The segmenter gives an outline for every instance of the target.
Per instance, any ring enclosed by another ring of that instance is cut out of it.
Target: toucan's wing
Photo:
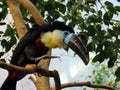
[[[36,26],[32,26],[34,27],[30,29],[23,37],[23,39],[22,37],[15,49],[13,53],[12,59],[11,62],[12,63],[19,57],[20,53],[24,50],[25,46],[29,44],[30,43],[34,42],[35,39],[40,36],[42,30],[41,26],[37,25],[34,25]]]

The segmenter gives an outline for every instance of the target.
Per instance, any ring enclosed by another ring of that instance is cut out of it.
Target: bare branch
[[[9,71],[20,72],[18,73],[28,74],[36,72],[40,74],[42,75],[40,76],[53,77],[54,78],[56,87],[56,90],[61,90],[61,85],[59,75],[57,71],[56,70],[52,71],[49,71],[43,68],[40,63],[42,61],[40,60],[38,64],[29,64],[24,67],[16,66],[17,65],[8,64],[4,62],[0,62],[0,67],[8,70]],[[56,56],[43,56],[40,58],[39,56],[39,59],[46,59],[55,58],[59,58]],[[30,77],[30,78],[36,86],[38,85],[34,79]],[[38,86],[37,88],[39,88]]]
[[[106,85],[98,84],[90,84],[92,83],[88,81],[86,82],[78,82],[74,83],[76,82],[63,84],[61,86],[62,90],[64,88],[72,87],[76,87],[85,86],[93,88],[99,88],[111,90],[116,90],[116,89]]]
[[[8,70],[8,71],[20,72],[20,73],[29,74],[34,72],[39,72],[40,74],[43,74],[44,72],[49,72],[46,70],[41,66],[40,62],[41,63],[41,60],[47,60],[47,59],[51,59],[51,58],[61,58],[57,56],[48,56],[46,55],[39,57],[37,59],[39,59],[40,60],[38,64],[28,64],[25,67],[17,66],[12,64],[7,64],[7,63],[3,62],[2,61],[0,62],[0,67]],[[50,73],[51,75],[53,75]],[[35,58],[36,59],[36,58]],[[40,71],[40,72],[39,71]],[[41,71],[42,71],[42,72]]]
[[[78,82],[62,84],[61,86],[60,81],[60,80],[58,72],[56,70],[52,71],[45,70],[45,69],[38,65],[40,65],[39,62],[36,66],[36,64],[32,64],[28,65],[25,67],[16,66],[11,64],[8,64],[4,62],[0,62],[0,67],[8,70],[11,71],[20,72],[18,73],[28,74],[32,73],[37,72],[43,76],[50,77],[54,77],[56,90],[60,90],[64,88],[73,87],[85,86],[93,88],[101,88],[111,90],[116,90],[116,89],[106,85],[98,84],[91,84],[91,82],[87,81],[89,82]]]
[[[35,64],[26,65],[26,67],[22,67],[10,64],[4,63],[6,62],[0,62],[0,67],[5,69],[9,71],[19,72],[20,73],[29,74],[35,72],[37,67],[36,66]]]

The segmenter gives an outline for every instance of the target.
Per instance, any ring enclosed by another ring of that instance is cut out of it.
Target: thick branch
[[[4,62],[0,62],[0,67],[6,69],[10,71],[13,71],[25,74],[28,74],[36,72],[42,75],[43,76],[50,77],[54,77],[56,90],[59,90],[70,87],[74,87],[85,86],[93,88],[99,88],[111,90],[116,90],[116,89],[106,85],[98,84],[92,84],[88,81],[89,82],[79,82],[78,84],[78,82],[62,84],[61,86],[60,81],[60,80],[58,72],[56,70],[52,71],[45,70],[43,67],[42,69],[39,63],[36,65],[37,64],[32,64],[28,65],[25,67],[16,66],[11,64],[8,64]],[[36,83],[33,78],[31,78],[34,83]]]
[[[19,38],[22,38],[27,31],[27,29],[24,22],[21,12],[19,8],[19,4],[14,0],[6,0],[8,6],[9,6],[12,16],[14,20],[15,26],[17,30]]]
[[[23,4],[23,8],[24,6],[32,15],[36,23],[40,25],[43,25],[45,22],[43,18],[38,10],[30,1],[31,0],[15,0],[18,1],[22,6]]]
[[[27,65],[26,67],[22,67],[10,64],[8,64],[4,62],[0,62],[0,67],[5,69],[9,71],[20,72],[18,73],[29,74],[35,72],[37,67],[36,66],[35,64]]]
[[[27,67],[22,67],[10,64],[8,64],[4,62],[0,62],[0,67],[9,70],[7,71],[12,71],[21,73],[26,74],[30,74],[36,72],[42,75],[43,76],[49,77],[53,77],[55,81],[56,89],[57,90],[61,90],[61,85],[59,75],[57,71],[56,70],[52,71],[45,70],[45,69],[41,67],[39,63],[40,63],[40,61],[37,65],[35,64],[30,64],[25,66]],[[36,86],[38,90],[40,88],[36,85],[40,85],[38,83],[37,84],[33,78],[31,78],[31,79]]]
[[[55,85],[55,86],[54,90],[61,90],[61,87],[60,78],[58,73],[55,69],[54,71],[51,72],[50,70],[48,75],[43,74],[45,75],[44,76],[50,77],[54,77]],[[42,82],[39,82],[38,79],[39,78],[41,77],[37,74],[39,73],[34,73],[34,74],[36,77],[36,79],[35,79],[31,76],[28,78],[32,80],[32,81],[35,85],[37,89],[38,90],[40,90],[38,86],[37,88],[38,85],[42,84]]]
[[[41,64],[29,64],[25,66],[27,67],[15,66],[17,65],[8,64],[4,62],[0,62],[0,67],[8,70],[9,71],[17,72],[25,74],[30,74],[36,72],[37,72],[43,76],[50,77],[54,77],[55,75],[53,74],[56,74],[56,71],[51,72],[53,71],[49,71],[45,69],[41,66],[39,65]]]
[[[12,64],[7,64],[8,63],[2,62],[1,60],[0,65],[1,68],[7,69],[8,71],[14,71],[14,72],[24,73],[24,74],[29,74],[34,72],[39,72],[40,74],[42,74],[42,72],[41,71],[43,71],[43,73],[45,72],[45,73],[48,72],[47,70],[44,69],[44,68],[42,68],[43,66],[42,67],[40,63],[41,63],[41,61],[45,60],[46,61],[47,59],[51,59],[51,58],[61,58],[57,56],[47,56],[47,55],[44,55],[44,56],[39,57],[37,59],[39,59],[39,63],[38,64],[28,64],[25,67],[17,66]],[[51,73],[49,73],[49,76],[53,77]],[[40,72],[39,71],[40,71]],[[45,76],[45,75],[44,75]],[[46,75],[47,76],[47,75]]]

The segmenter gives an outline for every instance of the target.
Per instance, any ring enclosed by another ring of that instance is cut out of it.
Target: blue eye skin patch
[[[64,38],[64,43],[68,45],[69,42],[71,37],[73,36],[73,33],[72,33],[68,35]]]

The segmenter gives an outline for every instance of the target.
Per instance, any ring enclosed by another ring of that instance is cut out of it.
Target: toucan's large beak
[[[80,37],[74,34],[70,34],[64,38],[64,43],[73,50],[76,54],[80,56],[83,61],[86,65],[89,63],[89,54],[85,45]]]

